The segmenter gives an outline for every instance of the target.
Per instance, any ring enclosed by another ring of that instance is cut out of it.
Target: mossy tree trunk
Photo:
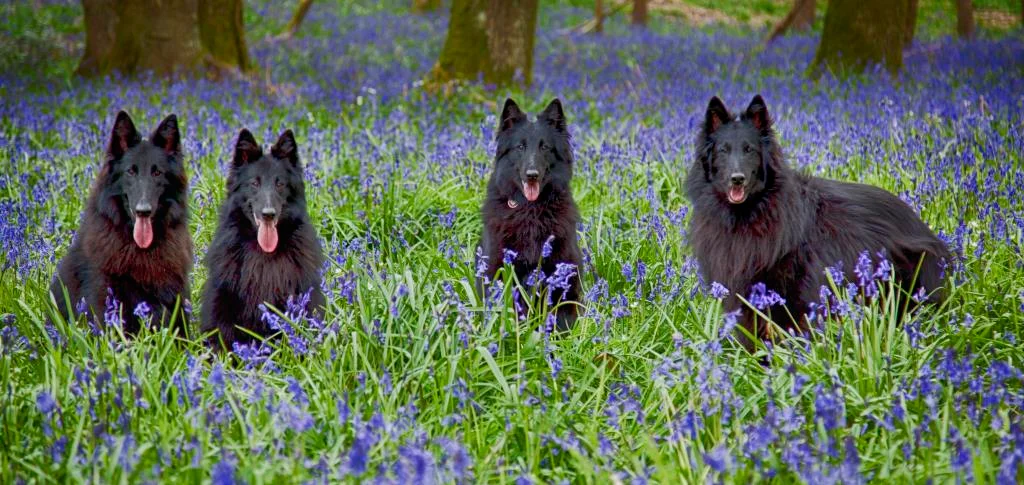
[[[244,6],[242,0],[199,0],[198,18],[200,35],[202,46],[218,65],[235,67],[243,71],[249,70],[249,56],[244,34],[243,11]]]
[[[431,73],[431,83],[446,83],[453,80],[476,80],[482,75],[486,82],[506,86],[514,81],[517,72],[521,73],[523,81],[528,85],[532,77],[533,50],[538,6],[538,0],[454,0],[452,4],[447,37],[438,61]]]
[[[163,76],[196,70],[206,65],[243,71],[249,68],[249,60],[242,23],[242,0],[83,0],[86,30],[86,51],[76,72],[85,76],[101,76],[116,71],[130,75],[145,72],[151,72]]]
[[[488,4],[487,17],[488,46],[491,69],[489,81],[496,84],[507,84],[513,81],[517,71],[521,73],[523,82],[528,85],[532,79],[533,56],[538,7],[538,0],[490,0]]]
[[[452,4],[447,36],[437,64],[432,75],[436,81],[445,82],[455,79],[474,80],[481,74],[489,70],[489,56],[487,42],[486,6],[488,0],[454,0]]]
[[[76,74],[89,76],[98,73],[102,68],[101,64],[107,57],[113,48],[117,23],[116,4],[115,0],[82,0],[84,19],[86,23],[86,37],[84,53],[76,70]]]
[[[838,74],[861,71],[870,64],[881,63],[893,74],[902,67],[903,49],[912,40],[917,0],[830,0],[826,13],[824,29],[813,64],[813,69],[817,72],[826,69]]]
[[[631,18],[631,22],[633,26],[646,27],[648,15],[648,0],[634,0]]]
[[[968,39],[974,37],[975,29],[975,24],[973,12],[972,0],[956,0],[957,14],[957,29],[959,37]]]

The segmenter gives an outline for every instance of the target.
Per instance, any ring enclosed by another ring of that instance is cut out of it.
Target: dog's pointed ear
[[[730,113],[719,97],[713,96],[709,102],[706,112],[703,128],[705,135],[710,135],[716,131],[723,124],[728,122],[731,118]]]
[[[567,132],[567,124],[561,101],[555,97],[537,118],[545,120],[560,132]]]
[[[750,121],[760,132],[764,133],[770,130],[772,122],[766,104],[761,96],[758,93],[751,101],[744,114],[744,118]]]
[[[297,165],[298,161],[297,145],[293,133],[290,129],[286,129],[280,136],[275,144],[271,147],[271,153],[275,158],[288,160],[293,165]]]
[[[178,154],[181,150],[181,137],[177,119],[175,114],[171,114],[162,121],[150,136],[150,140],[152,144],[163,149],[167,154]]]
[[[131,118],[126,112],[122,110],[116,116],[110,139],[108,143],[106,156],[107,162],[119,159],[130,149],[141,142],[141,138]]]
[[[507,131],[521,122],[526,120],[526,115],[519,107],[513,99],[507,97],[502,111],[499,123],[499,133]]]
[[[262,149],[249,130],[243,128],[240,132],[235,147],[232,165],[236,168],[240,167],[248,163],[254,162],[263,156]]]

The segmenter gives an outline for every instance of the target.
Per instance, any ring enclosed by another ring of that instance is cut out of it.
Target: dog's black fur
[[[505,102],[499,123],[495,161],[482,210],[484,228],[480,243],[481,255],[486,258],[486,278],[493,280],[504,259],[504,249],[517,252],[513,265],[517,278],[525,285],[528,275],[539,266],[546,275],[554,274],[558,263],[569,263],[576,266],[575,275],[571,277],[568,291],[552,287],[551,302],[562,302],[556,311],[557,329],[566,330],[575,322],[580,294],[579,274],[581,259],[576,230],[579,214],[572,197],[570,186],[574,161],[565,115],[557,98],[532,122],[511,98]],[[543,245],[553,235],[550,257],[542,258]]]
[[[219,225],[205,261],[208,272],[202,300],[202,332],[217,330],[210,338],[211,345],[232,349],[235,342],[250,343],[253,339],[242,328],[266,338],[275,333],[262,319],[260,304],[266,303],[284,311],[288,297],[311,292],[307,309],[314,318],[321,318],[324,304],[320,272],[324,259],[319,241],[308,216],[302,167],[298,157],[297,146],[291,130],[285,131],[266,155],[250,132],[243,129],[239,134],[227,183],[228,196],[222,206]],[[274,228],[275,237],[270,252],[260,238],[260,225]]]
[[[188,276],[192,263],[192,244],[188,229],[187,184],[182,157],[180,132],[175,114],[165,118],[147,140],[142,139],[129,115],[123,111],[117,114],[103,165],[85,207],[80,228],[69,252],[60,263],[49,289],[65,319],[73,317],[80,301],[84,299],[89,313],[95,318],[102,320],[109,289],[121,305],[125,331],[131,335],[139,330],[140,323],[133,310],[143,301],[153,309],[152,322],[156,325],[177,322],[179,329],[187,327],[187,316],[182,310],[172,315],[174,308],[181,309],[189,294]]]
[[[929,302],[944,300],[944,263],[950,260],[949,250],[907,204],[883,189],[867,185],[828,180],[797,173],[786,165],[762,97],[756,95],[745,112],[734,118],[717,97],[711,99],[696,143],[697,159],[686,179],[686,189],[693,206],[689,237],[706,283],[719,282],[731,291],[724,301],[725,311],[743,308],[741,326],[760,339],[770,337],[768,328],[736,296],[746,297],[755,283],[761,282],[786,300],[785,308],[774,306],[767,314],[780,326],[806,331],[810,303],[819,301],[820,287],[827,284],[826,268],[841,264],[846,278],[856,281],[852,271],[860,254],[866,250],[874,257],[880,251],[892,264],[902,289],[901,310],[910,302],[906,297],[922,286],[929,294]],[[739,340],[750,351],[753,342],[741,334]]]

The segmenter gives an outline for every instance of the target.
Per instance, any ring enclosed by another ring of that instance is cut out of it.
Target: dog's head
[[[767,188],[771,187],[774,177],[781,164],[781,157],[772,127],[771,117],[761,95],[756,95],[741,115],[733,116],[718,97],[713,97],[708,105],[698,142],[698,155],[705,181],[711,184],[715,192],[723,200],[734,206],[739,206],[757,199]]]
[[[176,116],[172,114],[163,120],[146,141],[142,139],[129,115],[122,110],[117,115],[107,148],[103,177],[104,198],[109,202],[100,206],[101,213],[119,225],[124,220],[132,227],[134,241],[139,248],[147,249],[160,237],[167,218],[179,220],[183,219],[185,211],[184,193],[186,185],[181,153],[181,138]]]
[[[237,138],[228,184],[229,196],[234,209],[240,210],[256,232],[258,245],[265,253],[273,253],[279,242],[278,227],[282,220],[289,221],[303,216],[305,209],[305,199],[303,173],[298,157],[296,141],[291,130],[286,130],[272,147],[269,154],[264,154],[260,145],[248,130],[243,129]]]
[[[493,179],[499,182],[500,188],[505,196],[512,197],[519,191],[528,202],[536,201],[549,191],[552,186],[562,189],[567,188],[572,175],[573,160],[566,120],[561,103],[558,99],[553,100],[535,120],[530,120],[512,99],[507,99],[501,114],[497,136],[497,151]]]

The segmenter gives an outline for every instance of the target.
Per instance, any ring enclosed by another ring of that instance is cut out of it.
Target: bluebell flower
[[[552,244],[554,239],[554,235],[550,235],[545,241],[542,246],[541,256],[546,259],[550,257],[552,252]]]
[[[725,473],[731,470],[732,466],[732,457],[728,449],[725,445],[720,445],[708,452],[702,454],[705,462],[713,471],[720,473]]]

